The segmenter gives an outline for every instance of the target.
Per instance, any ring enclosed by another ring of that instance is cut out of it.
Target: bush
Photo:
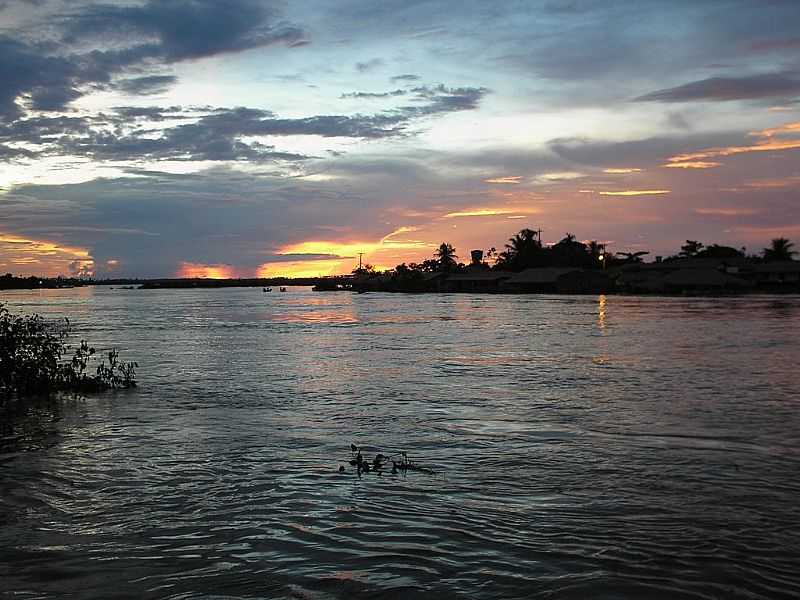
[[[70,330],[69,320],[47,321],[38,315],[12,315],[4,305],[0,303],[0,399],[31,396],[45,396],[58,392],[95,392],[104,390],[135,387],[135,370],[139,365],[134,362],[120,362],[118,352],[114,349],[107,353],[108,365],[104,358],[92,374],[88,373],[90,362],[96,359],[96,350],[83,340],[70,359],[65,359],[71,349],[66,343]]]

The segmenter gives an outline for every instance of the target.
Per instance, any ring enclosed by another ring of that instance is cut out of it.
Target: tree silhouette
[[[449,271],[453,269],[457,266],[457,261],[458,257],[455,253],[455,249],[451,244],[443,242],[434,253],[438,263],[439,269],[442,271]]]
[[[681,245],[681,250],[678,256],[686,258],[691,258],[695,257],[703,250],[704,244],[698,241],[692,240],[686,240],[686,242],[682,247]]]
[[[617,252],[616,254],[624,259],[625,263],[642,263],[642,256],[649,254],[649,251],[639,251],[637,252]]]
[[[542,249],[541,242],[536,231],[526,228],[521,230],[511,238],[509,239],[509,243],[504,246],[507,248],[498,255],[498,265],[512,269],[523,269],[527,267],[534,266],[537,256],[541,254]]]
[[[771,240],[771,247],[763,249],[763,256],[764,260],[769,262],[776,261],[790,261],[797,252],[793,250],[794,244],[787,239],[782,237]]]

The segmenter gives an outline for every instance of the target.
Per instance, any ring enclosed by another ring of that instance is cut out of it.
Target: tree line
[[[569,233],[552,246],[543,244],[540,231],[526,228],[513,235],[499,252],[493,247],[485,251],[474,251],[469,264],[497,270],[517,272],[528,268],[563,267],[590,269],[599,269],[641,262],[651,253],[647,251],[623,252],[609,252],[603,244],[595,240],[584,243],[577,240],[575,234]],[[700,258],[728,259],[745,258],[760,262],[791,261],[797,253],[792,242],[780,236],[772,240],[770,246],[762,250],[760,254],[747,256],[745,250],[717,244],[706,245],[696,240],[688,240],[675,255],[665,257],[665,261]],[[432,258],[416,263],[402,263],[394,269],[399,274],[414,272],[455,272],[464,268],[468,265],[460,261],[455,249],[451,243],[442,242],[435,251]],[[368,274],[375,271],[369,264],[354,270],[354,274]]]

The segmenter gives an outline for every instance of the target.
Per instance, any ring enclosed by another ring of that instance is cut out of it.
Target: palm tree
[[[541,249],[541,241],[538,237],[538,233],[532,229],[526,228],[521,230],[511,238],[509,239],[509,243],[505,245],[506,249],[498,255],[498,264],[506,266],[510,268],[524,268],[530,266],[534,257]]]
[[[763,256],[765,261],[790,261],[797,252],[793,250],[794,244],[787,239],[782,237],[771,240],[771,247],[763,249]]]
[[[649,251],[639,251],[637,252],[617,252],[616,254],[621,257],[623,257],[626,263],[642,263],[642,256],[649,254]]]
[[[448,271],[454,268],[457,264],[458,257],[455,253],[455,249],[451,244],[443,242],[434,253],[441,271]]]
[[[692,240],[686,240],[686,244],[681,247],[681,251],[678,256],[686,258],[692,258],[697,256],[701,252],[704,247],[704,244],[698,241]]]

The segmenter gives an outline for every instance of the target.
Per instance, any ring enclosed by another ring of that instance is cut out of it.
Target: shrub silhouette
[[[70,321],[66,318],[55,321],[47,321],[39,315],[15,315],[10,313],[5,305],[0,304],[0,402],[16,397],[45,396],[59,392],[87,393],[113,389],[136,387],[135,370],[139,365],[135,362],[120,362],[118,352],[113,348],[95,369],[94,375],[89,373],[90,362],[96,359],[96,350],[85,341],[81,342],[70,359],[64,359],[71,352],[67,342],[70,332]]]

